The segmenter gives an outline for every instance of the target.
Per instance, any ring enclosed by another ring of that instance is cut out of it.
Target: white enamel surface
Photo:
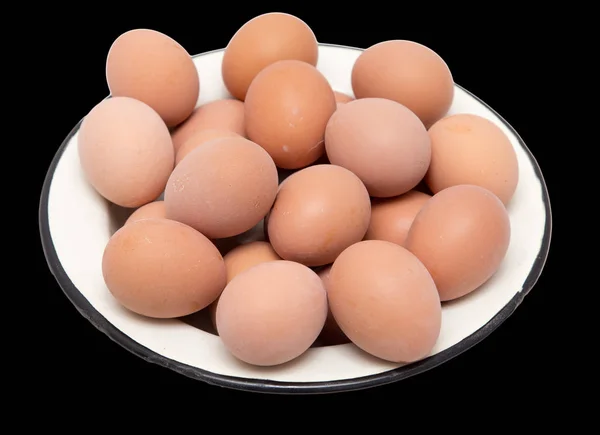
[[[309,349],[304,356],[284,366],[273,368],[255,368],[239,362],[229,355],[217,337],[177,320],[160,321],[142,318],[121,308],[111,296],[104,283],[101,271],[102,253],[111,233],[108,204],[86,183],[78,161],[76,134],[67,145],[53,177],[49,194],[49,228],[56,252],[64,270],[74,284],[96,310],[118,329],[145,347],[170,359],[219,374],[250,378],[303,382],[340,380],[377,374],[400,366],[370,357],[350,344],[331,347]],[[475,99],[457,87],[451,113],[472,113],[491,119],[509,136],[517,153],[520,169],[520,182],[509,208],[512,230],[511,243],[503,265],[491,280],[471,295],[444,306],[442,332],[433,353],[445,350],[471,335],[485,324],[497,313],[521,290],[541,247],[546,217],[542,196],[542,188],[526,152],[520,147],[517,139],[495,115]],[[351,67],[361,51],[345,47],[320,46],[319,69],[328,79],[334,89],[352,95],[351,80]],[[201,78],[201,103],[229,96],[219,75],[223,51],[197,56],[195,62]]]

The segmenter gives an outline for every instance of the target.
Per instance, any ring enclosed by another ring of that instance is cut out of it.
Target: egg
[[[256,241],[237,246],[223,256],[227,273],[227,284],[236,276],[242,272],[258,264],[271,261],[282,260],[273,249],[269,243],[264,241]],[[213,324],[216,329],[216,311],[219,298],[210,305],[210,313]]]
[[[168,129],[158,114],[147,104],[129,97],[113,97],[102,101],[93,108],[83,120],[78,135],[78,153],[81,167],[87,179],[97,192],[109,201],[123,207],[132,208],[141,206],[158,198],[164,189],[174,165],[174,153]]]
[[[281,184],[274,204],[269,214],[267,225],[268,238],[274,249],[282,259],[301,263],[308,266],[319,266],[329,264],[345,249],[363,238],[369,225],[371,210],[370,200],[367,190],[358,177],[348,170],[336,165],[315,165],[301,170],[291,175]]]
[[[247,363],[260,366],[273,366],[288,362],[298,357],[306,351],[316,339],[323,327],[327,314],[327,296],[321,280],[314,271],[298,263],[280,260],[259,264],[237,275],[225,288],[220,298],[216,313],[217,329],[224,345],[232,355]]]
[[[330,346],[343,344],[351,342],[339,327],[330,309],[328,307],[328,314],[323,328],[319,336],[320,343],[324,346]],[[326,292],[328,288],[331,266],[327,266],[319,271],[318,274],[322,281]]]
[[[197,107],[187,120],[171,132],[174,147],[177,152],[184,143],[189,139],[193,137],[203,130],[226,130],[245,137],[244,103],[233,99],[222,99],[209,102]]]
[[[134,98],[149,105],[160,115],[168,127],[176,126],[187,118],[192,112],[198,100],[200,88],[199,75],[191,58],[186,50],[174,40],[165,34],[150,29],[135,29],[120,35],[111,46],[106,60],[106,78],[112,96],[124,96]]]
[[[151,202],[142,206],[133,212],[128,218],[125,223],[126,224],[139,220],[143,219],[154,218],[166,218],[166,208],[163,200],[158,200],[157,201]]]
[[[372,355],[385,360],[400,363],[408,363],[420,360],[429,355],[436,343],[440,333],[442,320],[441,303],[434,281],[424,265],[409,250],[388,241],[370,240],[357,243],[344,250],[332,265],[327,289],[330,309],[340,328],[355,345]]]
[[[403,246],[405,242],[410,227],[415,217],[422,207],[432,196],[416,190],[412,190],[404,194],[396,197],[380,199],[373,198],[371,208],[371,218],[368,230],[364,238],[366,240],[385,240]]]
[[[205,308],[217,298],[226,285],[226,271],[223,258],[216,248],[205,236],[188,226],[181,223],[165,219],[144,219],[129,223],[118,230],[110,239],[104,251],[102,261],[102,272],[107,288],[117,301],[126,308],[140,315],[156,318],[174,318],[190,314]]]
[[[215,139],[235,137],[240,137],[240,135],[232,131],[212,129],[198,131],[185,141],[181,146],[176,153],[175,162],[176,165],[193,150],[205,143]]]
[[[419,117],[424,125],[428,128],[447,113],[453,101],[454,93],[454,84],[451,72],[444,60],[435,52],[426,46],[412,41],[402,40],[392,40],[376,44],[363,51],[354,64],[351,74],[352,87],[356,98],[369,98],[376,97],[389,99],[397,102],[407,107]]]
[[[343,104],[355,100],[352,97],[344,93],[338,91],[334,91],[335,99],[336,99],[336,103],[341,104],[339,103]]]
[[[267,13],[256,17],[244,24],[234,35],[229,42],[224,53],[222,63],[222,78],[227,89],[235,98],[244,101],[250,84],[260,71],[271,64],[281,60],[298,60],[316,66],[318,58],[318,47],[316,38],[310,27],[299,18],[289,14],[281,13]]]
[[[238,246],[224,256],[224,259],[227,271],[227,281],[228,283],[237,275],[255,265],[265,262],[278,260],[282,260],[277,254],[269,243],[264,241],[256,241],[250,243]]]
[[[448,187],[463,184],[477,185],[486,188],[500,198],[505,205],[509,203],[517,187],[519,176],[519,168],[516,153],[507,135],[493,122],[480,116],[472,114],[456,114],[442,119],[435,123],[429,130],[432,149],[432,159],[425,180],[432,192],[436,193]]]
[[[245,138],[230,137],[210,141],[192,151],[175,168],[169,177],[164,197],[168,218],[182,222],[196,229],[209,238],[223,238],[238,235],[252,228],[262,220],[274,202],[278,186],[278,178],[276,166],[265,150]]]
[[[336,109],[335,96],[326,78],[313,66],[307,63],[295,60],[286,60],[273,63],[260,72],[252,82],[248,90],[245,102],[246,131],[249,138],[264,148],[271,156],[278,167],[285,169],[298,169],[315,162],[324,152],[323,140],[327,122]]]
[[[381,98],[363,98],[344,104],[333,114],[328,122],[325,134],[326,153],[331,163],[348,169],[354,173],[363,181],[372,197],[390,197],[400,195],[414,188],[426,174],[431,158],[431,145],[427,131],[417,116],[404,106],[396,102]]]
[[[428,269],[435,282],[442,301],[449,301],[471,293],[493,276],[500,266],[509,246],[511,230],[509,216],[501,200],[489,190],[473,185],[458,185],[444,189],[433,196],[422,208],[413,221],[405,243],[406,248],[419,258]]]

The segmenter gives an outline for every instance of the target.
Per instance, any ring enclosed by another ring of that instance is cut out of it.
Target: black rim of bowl
[[[459,355],[481,341],[497,328],[513,313],[536,283],[542,272],[548,255],[552,229],[551,207],[546,185],[538,163],[517,132],[495,111],[479,98],[460,86],[456,85],[496,115],[517,138],[521,147],[526,151],[541,186],[546,218],[542,243],[536,259],[520,291],[488,322],[469,336],[447,349],[420,361],[378,374],[363,377],[339,380],[312,382],[283,382],[263,379],[243,378],[214,373],[173,360],[155,352],[138,343],[113,325],[95,309],[75,286],[63,268],[57,255],[50,233],[48,211],[49,192],[56,167],[68,143],[78,130],[82,121],[81,119],[64,140],[50,164],[42,189],[39,211],[40,234],[44,252],[49,268],[65,294],[82,316],[111,339],[129,351],[148,362],[157,364],[194,379],[203,381],[209,384],[240,390],[268,393],[293,394],[309,394],[328,393],[358,390],[395,382],[425,372]],[[330,44],[318,44],[324,46],[363,51],[359,48]],[[225,50],[219,49],[192,56],[193,58]]]

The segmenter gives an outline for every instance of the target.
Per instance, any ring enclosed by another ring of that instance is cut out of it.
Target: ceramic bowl
[[[541,171],[533,156],[515,130],[491,108],[468,91],[456,85],[454,101],[449,113],[470,113],[482,116],[494,122],[508,135],[518,157],[520,182],[508,209],[512,228],[510,246],[500,269],[487,283],[471,294],[443,306],[442,330],[438,341],[430,356],[418,362],[406,365],[390,363],[367,355],[352,344],[311,348],[300,358],[281,366],[268,368],[252,367],[233,358],[201,319],[195,321],[189,319],[155,320],[141,317],[125,310],[112,297],[105,285],[101,271],[101,260],[104,248],[120,219],[118,209],[99,196],[85,180],[77,156],[77,139],[81,122],[76,125],[63,142],[49,168],[41,197],[40,212],[40,229],[43,246],[49,266],[65,294],[84,317],[113,340],[143,359],[201,381],[235,389],[279,393],[321,393],[361,389],[398,381],[426,371],[460,354],[485,338],[512,314],[535,284],[542,271],[548,252],[551,235],[551,213],[548,195]],[[351,69],[362,49],[324,44],[320,44],[318,68],[328,79],[335,90],[352,95]],[[224,51],[217,50],[192,57],[201,77],[202,89],[198,104],[229,96],[221,78],[221,63]]]

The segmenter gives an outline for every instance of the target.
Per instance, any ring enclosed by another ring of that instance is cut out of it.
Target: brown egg
[[[305,352],[316,339],[323,327],[327,314],[327,296],[320,278],[311,269],[295,262],[283,261],[275,261],[259,264],[237,275],[226,287],[221,296],[216,313],[217,329],[224,345],[235,357],[247,363],[262,366],[271,366],[285,363],[296,358]]]
[[[439,55],[429,48],[415,42],[403,40],[392,40],[375,44],[363,52],[356,61],[352,70],[352,86],[356,98],[378,97],[393,100],[407,107],[416,114],[427,128],[445,115],[448,111],[452,103],[454,95],[454,87],[453,78],[447,65]]]
[[[380,98],[365,98],[346,103],[333,114],[328,122],[325,137],[326,152],[330,162],[348,169],[353,172],[363,181],[372,197],[391,197],[405,193],[414,188],[424,176],[429,166],[431,155],[430,139],[425,128],[416,115],[402,105],[393,101]]]
[[[120,35],[114,42],[109,51],[106,64],[106,78],[112,96],[122,96],[131,97],[146,103],[155,110],[169,127],[177,125],[186,119],[192,112],[198,100],[200,85],[198,73],[191,58],[185,49],[170,37],[154,30],[142,29],[135,29]]]
[[[166,218],[166,210],[164,202],[165,201],[159,200],[157,201],[151,202],[142,206],[133,212],[126,221],[125,224],[128,224],[139,220],[151,218]]]
[[[268,219],[268,238],[278,255],[284,259],[298,262],[310,266],[318,266],[332,263],[344,249],[363,238],[368,228],[370,217],[370,199],[366,189],[358,177],[346,169],[333,165],[315,165],[301,170],[288,177],[280,187],[278,194]]]
[[[176,165],[193,150],[205,143],[217,139],[235,137],[242,137],[235,132],[224,130],[208,129],[198,131],[189,138],[179,148],[176,154],[175,163]]]
[[[234,249],[224,256],[224,259],[227,271],[227,284],[237,275],[255,265],[269,261],[282,260],[280,258],[269,243],[264,241],[257,241],[242,245],[241,245]]]
[[[501,199],[505,205],[510,201],[517,187],[519,176],[519,169],[516,153],[509,139],[499,127],[492,122],[482,117],[471,114],[458,114],[444,118],[433,125],[429,130],[432,148],[432,160],[425,180],[432,191],[436,193],[448,187],[461,184],[469,184],[481,186],[489,190]]]
[[[509,246],[511,231],[509,217],[503,203],[493,193],[479,186],[467,185],[458,185],[442,190],[431,198],[419,212],[413,222],[404,245],[421,260],[428,269],[435,282],[442,302],[458,298],[472,292],[493,276],[501,264]]]
[[[246,139],[232,137],[210,141],[192,151],[174,169],[167,184],[164,198],[168,218],[188,224],[210,238],[224,238],[240,234],[252,228],[262,220],[271,207],[276,196],[278,184],[277,170],[272,160],[263,148]]]
[[[257,241],[238,246],[230,251],[223,257],[227,273],[227,283],[229,283],[234,277],[248,269],[258,264],[271,261],[282,260],[268,242],[260,241]],[[213,324],[216,330],[216,311],[219,298],[210,305],[210,313]]]
[[[171,133],[174,147],[176,152],[189,139],[193,137],[199,132],[203,130],[224,130],[233,132],[241,136],[245,136],[244,105],[242,102],[232,99],[221,99],[206,103],[198,107],[185,122],[180,125]]]
[[[187,225],[165,219],[144,219],[125,225],[112,236],[105,249],[102,262],[103,277],[110,292],[126,308],[141,315],[157,318],[174,318],[190,314],[205,308],[219,296],[226,283],[226,273],[224,261],[217,249],[207,238]]]
[[[268,13],[256,17],[244,24],[235,34],[227,45],[222,62],[222,76],[226,87],[235,98],[244,101],[250,84],[259,72],[269,65],[281,60],[299,60],[315,66],[318,59],[318,50],[317,41],[313,32],[302,20],[289,14],[281,13]]]
[[[330,309],[329,308],[325,324],[319,336],[319,340],[323,346],[330,346],[343,344],[351,342],[339,327]],[[326,291],[328,289],[331,266],[327,266],[327,267],[319,271],[318,274],[322,281]]]
[[[347,103],[354,100],[352,97],[344,93],[342,93],[338,91],[334,91],[335,98],[337,103],[343,103],[341,104]]]
[[[335,97],[329,84],[323,75],[313,66],[304,62],[293,60],[287,60],[273,63],[258,74],[248,90],[245,105],[246,129],[248,138],[262,146],[271,156],[279,168],[294,169],[304,167],[316,161],[324,152],[323,139],[327,122],[336,109]]]
[[[82,122],[78,137],[78,151],[82,169],[91,185],[105,198],[116,205],[129,208],[138,207],[154,200],[162,193],[174,165],[174,153],[168,130],[160,116],[150,107],[144,103],[129,97],[113,97],[102,101],[91,110]]]
[[[422,207],[432,196],[415,190],[410,191],[397,197],[382,199],[373,199],[371,209],[371,218],[369,228],[364,238],[366,240],[383,240],[395,243],[401,246],[404,245],[410,227],[415,217]]]
[[[425,267],[416,257],[403,247],[387,241],[370,240],[357,243],[347,249],[337,258],[332,267],[327,289],[330,308],[339,326],[353,343],[365,351],[379,358],[395,362],[410,363],[426,357],[433,349],[441,330],[441,303],[433,280]]]

